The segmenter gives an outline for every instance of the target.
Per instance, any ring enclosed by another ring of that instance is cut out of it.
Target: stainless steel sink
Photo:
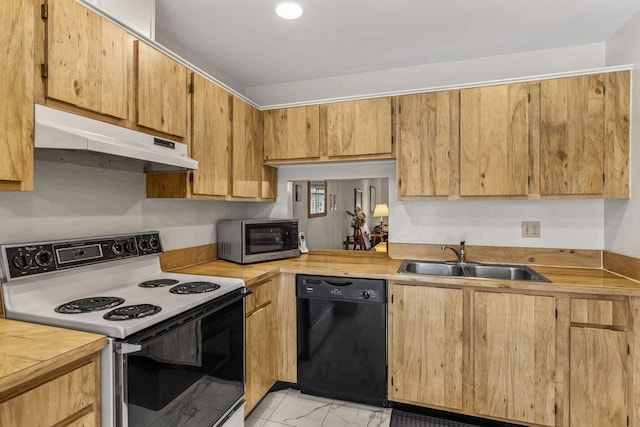
[[[542,282],[551,282],[547,278],[536,272],[526,265],[511,265],[491,264],[469,263],[458,263],[426,261],[404,260],[397,272],[403,274],[405,273],[438,276],[446,276],[483,278],[499,280],[508,280]]]
[[[414,261],[405,260],[398,271],[400,273],[412,273],[426,275],[449,276],[462,276],[462,268],[460,264],[453,263],[449,263]]]

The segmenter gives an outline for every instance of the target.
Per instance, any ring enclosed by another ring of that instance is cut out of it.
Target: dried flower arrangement
[[[366,216],[366,214],[362,211],[360,207],[356,207],[355,212],[345,211],[345,213],[352,217],[351,223],[351,227],[355,228],[359,228],[365,224]]]

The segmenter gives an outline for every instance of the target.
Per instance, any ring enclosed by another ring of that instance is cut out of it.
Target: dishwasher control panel
[[[323,299],[341,301],[357,301],[375,303],[386,303],[387,299],[386,294],[386,280],[338,277],[297,275],[296,280],[297,287],[296,292],[298,298],[319,299]]]

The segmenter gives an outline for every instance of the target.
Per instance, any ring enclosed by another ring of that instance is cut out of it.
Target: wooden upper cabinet
[[[328,157],[369,156],[378,156],[382,155],[387,158],[391,158],[393,146],[392,141],[392,113],[391,98],[381,98],[326,104],[320,106],[321,127],[320,138],[325,140]]]
[[[33,189],[33,150],[34,102],[35,38],[34,33],[37,5],[33,2],[21,0],[9,0],[3,3],[0,15],[0,59],[2,65],[0,75],[0,191],[24,191]]]
[[[603,193],[604,108],[604,76],[599,74],[541,81],[541,195],[599,195]]]
[[[417,286],[394,284],[392,288],[393,302],[390,307],[389,390],[389,399],[413,404],[432,405],[446,408],[459,409],[463,408],[463,363],[464,345],[463,322],[463,291],[459,289],[447,289],[428,286]]]
[[[229,194],[229,185],[230,159],[232,139],[232,96],[228,92],[201,76],[196,74],[194,78],[193,107],[192,111],[193,123],[191,146],[191,154],[199,163],[199,169],[193,172],[193,186],[192,190],[194,194],[214,196],[225,196]]]
[[[629,172],[630,126],[630,71],[622,71],[605,74],[605,120],[604,173],[605,179],[603,197],[608,198],[629,198],[629,183],[630,177]]]
[[[231,196],[246,198],[260,198],[263,176],[262,143],[262,125],[260,111],[238,98],[233,97],[233,122],[232,167],[232,187]]]
[[[79,107],[95,112],[123,119],[128,118],[128,99],[132,90],[130,77],[133,69],[133,38],[122,29],[74,0],[48,0],[47,43],[48,76],[46,80],[46,96]]]
[[[312,106],[288,108],[264,111],[264,160],[318,159],[320,155],[319,134],[319,106]]]
[[[460,91],[460,187],[462,196],[508,196],[527,195],[529,178],[529,131],[531,115],[536,113],[529,110],[529,83],[512,84],[468,89]]]
[[[556,324],[555,314],[556,304],[554,297],[505,293],[475,292],[474,303],[474,412],[480,415],[484,415],[539,425],[555,425],[554,404],[555,406]]]
[[[397,98],[397,161],[398,193],[399,197],[440,196],[459,194],[459,91],[444,91],[404,96]]]
[[[137,122],[141,126],[171,135],[182,137],[187,136],[187,104],[189,84],[189,71],[186,67],[152,47],[136,40],[138,57],[137,91]]]
[[[274,201],[277,197],[277,173],[278,169],[274,167],[268,166],[262,166],[262,172],[261,189],[260,198],[266,201]]]

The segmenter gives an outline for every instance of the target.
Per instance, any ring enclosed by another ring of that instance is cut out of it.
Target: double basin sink
[[[442,262],[409,260],[404,260],[397,273],[407,273],[431,276],[440,276],[463,277],[480,278],[500,280],[507,280],[537,282],[551,282],[548,279],[525,265],[513,265],[470,263]]]

